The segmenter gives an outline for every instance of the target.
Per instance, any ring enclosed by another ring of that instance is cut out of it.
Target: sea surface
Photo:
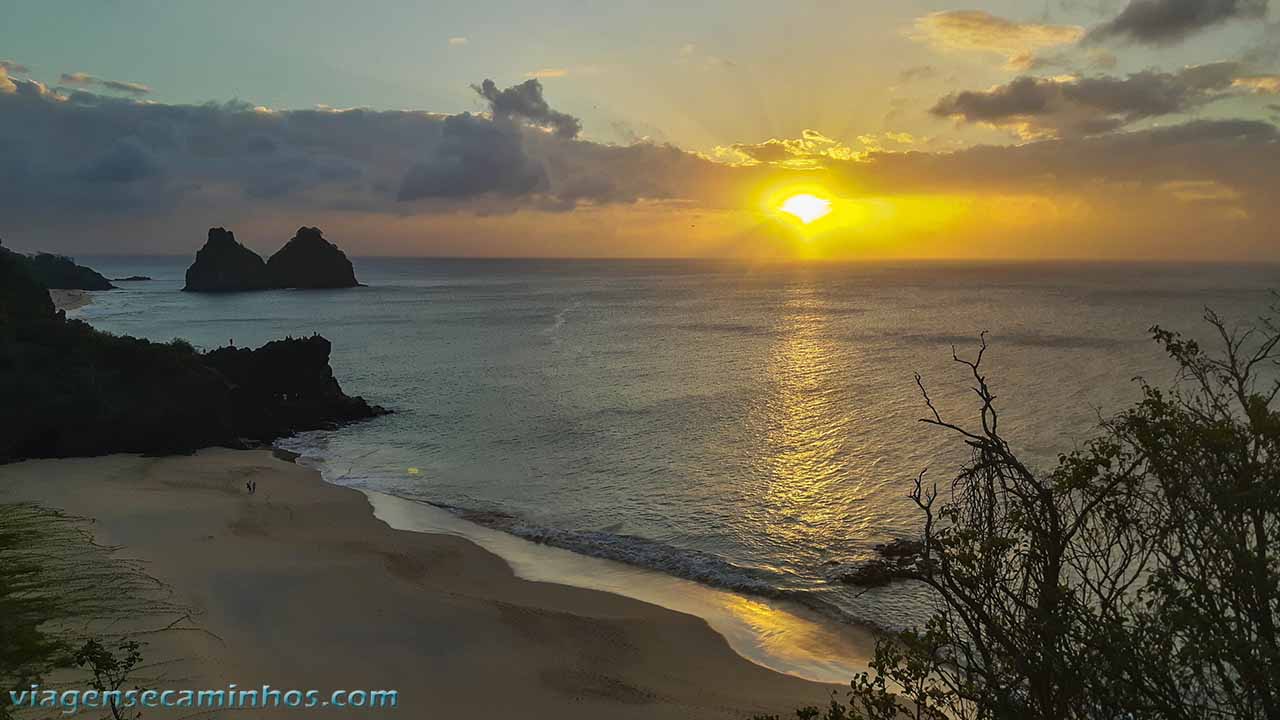
[[[917,533],[920,516],[907,494],[919,472],[945,485],[966,453],[958,437],[919,422],[927,413],[913,374],[918,373],[945,417],[967,424],[977,420],[971,378],[951,353],[972,359],[987,331],[983,369],[999,397],[1001,431],[1033,465],[1044,468],[1091,436],[1099,421],[1138,397],[1137,376],[1166,385],[1175,375],[1148,333],[1154,323],[1203,337],[1206,305],[1239,322],[1264,314],[1280,278],[1277,266],[1146,264],[867,264],[759,266],[709,261],[354,259],[363,289],[204,295],[179,292],[188,258],[81,258],[109,276],[151,275],[153,282],[123,283],[75,314],[103,330],[160,340],[183,337],[200,347],[256,346],[276,337],[320,333],[333,340],[332,364],[344,390],[396,410],[395,414],[331,432],[307,433],[280,443],[318,465],[331,482],[434,505],[479,525],[583,555],[613,560],[750,597],[796,602],[831,619],[897,628],[923,619],[928,603],[920,589],[904,584],[862,592],[837,580],[847,567],[873,556],[873,545]]]

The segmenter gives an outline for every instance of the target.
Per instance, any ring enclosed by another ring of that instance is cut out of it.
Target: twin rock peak
[[[321,230],[314,227],[303,227],[278,251],[265,261],[255,252],[236,241],[234,233],[221,227],[209,228],[207,242],[198,252],[194,262],[186,272],[185,292],[231,292],[291,288],[306,289],[346,288],[359,286],[351,263],[343,251],[324,238]]]

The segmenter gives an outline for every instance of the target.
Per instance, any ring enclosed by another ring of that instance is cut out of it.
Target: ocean
[[[983,367],[999,398],[1002,430],[1023,457],[1042,469],[1090,437],[1100,420],[1138,398],[1137,377],[1167,385],[1175,375],[1148,333],[1155,323],[1202,337],[1204,306],[1236,321],[1254,320],[1268,309],[1276,266],[1069,263],[1001,264],[951,263],[756,265],[715,261],[489,260],[354,258],[357,275],[367,288],[210,295],[178,293],[189,257],[80,257],[107,276],[150,275],[153,282],[125,283],[73,314],[106,331],[160,340],[183,337],[199,347],[254,346],[285,335],[323,334],[333,341],[332,366],[345,391],[395,410],[394,414],[334,431],[307,433],[281,442],[337,483],[442,509],[479,526],[582,555],[615,561],[742,596],[804,608],[829,620],[893,629],[921,621],[929,606],[922,589],[901,583],[864,592],[837,579],[850,565],[873,557],[873,545],[918,532],[919,514],[907,495],[919,472],[945,485],[966,455],[957,437],[917,421],[927,413],[913,375],[918,372],[946,417],[968,423],[977,417],[970,379],[951,353],[972,357],[984,330],[989,344]]]

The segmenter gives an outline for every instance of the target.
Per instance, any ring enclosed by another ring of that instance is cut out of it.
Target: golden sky
[[[247,2],[153,6],[121,2],[68,14],[35,3],[16,6],[0,34],[0,235],[11,247],[82,253],[191,253],[213,225],[229,226],[249,246],[272,249],[301,225],[317,225],[352,254],[607,257],[740,257],[775,259],[1018,258],[1280,260],[1280,132],[1280,23],[1266,0],[1052,0],[1048,3],[987,2],[960,8],[932,2],[668,3],[441,3],[428,13],[414,3],[378,2],[354,11],[350,4],[285,0],[267,7]],[[782,209],[789,203],[828,210],[806,223]]]

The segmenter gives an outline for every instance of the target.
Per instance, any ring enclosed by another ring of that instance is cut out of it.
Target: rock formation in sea
[[[342,392],[329,365],[330,343],[322,337],[274,341],[256,350],[227,348],[202,354],[183,340],[161,343],[103,333],[54,309],[46,288],[31,275],[19,254],[0,251],[0,398],[0,462],[25,458],[87,456],[124,452],[165,454],[217,445],[235,447],[267,442],[300,430],[321,428],[383,414],[385,410]]]
[[[229,292],[266,289],[272,286],[263,260],[258,254],[236,241],[232,232],[220,227],[209,228],[206,244],[198,251],[194,262],[187,270],[184,291],[203,292]]]
[[[895,581],[918,578],[924,549],[923,542],[916,540],[899,538],[887,543],[879,544],[874,547],[879,557],[861,563],[841,573],[838,577],[842,582],[867,588],[883,586]]]
[[[314,227],[301,227],[289,241],[267,261],[267,269],[273,286],[280,288],[345,288],[358,286],[352,265],[343,251],[324,238],[321,230]]]
[[[285,245],[264,263],[259,255],[235,241],[233,233],[222,228],[210,228],[208,240],[187,272],[186,290],[200,292],[225,292],[292,288],[305,289],[359,287],[351,262],[336,245],[324,239],[322,230],[312,227],[302,227]]]
[[[152,277],[141,275],[127,276],[129,277],[115,278],[110,279],[114,282],[136,282],[151,281]]]
[[[293,431],[327,428],[350,418],[371,417],[381,413],[383,409],[370,406],[363,398],[346,396],[334,376],[329,363],[331,344],[325,337],[314,335],[308,338],[290,338],[272,341],[256,349],[225,347],[205,353],[204,363],[218,371],[232,383],[231,395],[233,423],[242,436],[264,441],[279,436],[283,427]]]
[[[36,280],[49,289],[100,290],[116,289],[107,278],[88,267],[76,264],[72,258],[48,253],[39,253],[29,256],[16,253],[5,248],[0,244],[0,252],[5,252],[15,256],[26,265],[28,271]]]

